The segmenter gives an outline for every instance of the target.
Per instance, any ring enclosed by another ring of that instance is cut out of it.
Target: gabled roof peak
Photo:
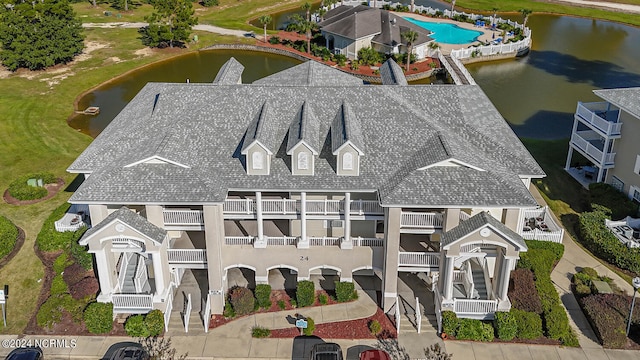
[[[305,100],[302,104],[298,112],[295,116],[289,128],[289,132],[287,146],[287,154],[291,155],[293,150],[298,144],[303,143],[311,150],[314,155],[319,154],[319,122],[309,103]]]
[[[273,148],[276,140],[271,132],[273,129],[267,124],[271,119],[272,114],[271,114],[269,102],[265,100],[253,120],[248,126],[241,151],[244,154],[246,154],[247,149],[255,143],[259,143],[270,155],[275,152]]]
[[[344,146],[348,144],[352,145],[360,155],[364,155],[364,141],[360,121],[355,115],[351,108],[344,99],[331,126],[331,133],[332,151],[334,155]]]

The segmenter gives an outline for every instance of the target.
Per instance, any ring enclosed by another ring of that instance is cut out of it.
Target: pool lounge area
[[[432,32],[431,37],[440,43],[459,45],[472,43],[478,40],[478,38],[484,33],[480,31],[462,28],[456,24],[445,22],[436,22],[419,20],[411,17],[403,17],[408,21]]]

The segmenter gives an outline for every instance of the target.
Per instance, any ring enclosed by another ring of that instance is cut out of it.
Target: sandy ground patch
[[[136,50],[134,53],[136,56],[141,57],[151,56],[153,53],[153,49],[149,48],[150,47],[146,47]]]
[[[73,61],[73,62],[77,62],[84,61],[90,58],[92,52],[103,48],[108,48],[110,44],[92,41],[88,41],[86,42],[85,43],[85,47],[82,53],[75,57]]]
[[[0,79],[4,79],[9,77],[12,73],[12,72],[8,70],[3,66],[0,65]]]
[[[258,13],[267,11],[275,8],[280,7],[285,4],[294,3],[297,1],[295,0],[290,0],[288,1],[284,1],[270,6],[258,8],[251,11],[248,13],[251,14]]]

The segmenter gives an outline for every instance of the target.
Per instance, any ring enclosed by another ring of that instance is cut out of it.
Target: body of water
[[[432,32],[430,37],[441,43],[452,44],[463,44],[475,42],[482,32],[474,30],[464,29],[454,24],[446,23],[440,23],[417,20],[406,16],[404,19],[419,26]]]

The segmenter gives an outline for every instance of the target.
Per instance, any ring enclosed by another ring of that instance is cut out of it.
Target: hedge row
[[[516,337],[520,339],[537,339],[543,335],[541,318],[538,314],[514,309],[509,312],[497,312],[494,321],[490,322],[472,319],[458,318],[454,312],[450,311],[446,311],[442,312],[442,319],[443,332],[460,340],[491,341],[496,337],[503,340],[511,340]]]
[[[579,235],[582,244],[598,257],[622,269],[628,270],[637,274],[640,273],[640,249],[636,248],[630,249],[620,242],[605,225],[605,220],[610,216],[610,212],[606,209],[600,206],[594,205],[594,211],[590,212],[583,212],[579,218]]]
[[[164,331],[164,315],[160,310],[154,309],[145,315],[141,314],[129,316],[125,323],[125,330],[128,335],[134,337],[141,337],[158,336]]]
[[[610,212],[612,220],[619,220],[624,218],[627,216],[637,217],[638,211],[638,205],[632,201],[624,194],[609,184],[603,183],[593,183],[589,185],[589,199],[593,208],[597,207],[593,205],[598,205],[607,209],[607,212]]]
[[[585,315],[592,325],[593,329],[605,348],[624,348],[627,342],[626,331],[626,316],[629,312],[629,305],[631,300],[629,296],[614,294],[596,294],[584,297],[580,301]],[[632,324],[638,325],[640,322],[640,310],[636,306],[632,318]]]
[[[19,200],[33,200],[45,197],[49,193],[45,187],[31,186],[26,183],[30,179],[42,179],[44,184],[50,184],[55,182],[56,180],[54,175],[49,173],[35,173],[24,175],[13,181],[9,186],[8,191],[11,196]]]
[[[83,316],[86,328],[93,334],[102,334],[110,332],[113,327],[113,303],[107,303],[93,302],[88,305],[84,311]]]
[[[0,259],[2,258],[11,252],[15,246],[18,234],[18,230],[16,226],[8,219],[0,215]]]
[[[304,280],[297,283],[296,296],[296,303],[298,307],[303,307],[312,306],[315,301],[315,289],[313,281]]]
[[[358,294],[356,290],[353,282],[340,282],[336,281],[335,284],[336,298],[338,302],[347,302],[358,298]]]
[[[538,314],[542,314],[542,307],[538,293],[535,286],[533,272],[528,269],[520,268],[511,272],[510,286],[508,296],[512,304],[513,308],[519,309],[524,311],[533,312]]]

